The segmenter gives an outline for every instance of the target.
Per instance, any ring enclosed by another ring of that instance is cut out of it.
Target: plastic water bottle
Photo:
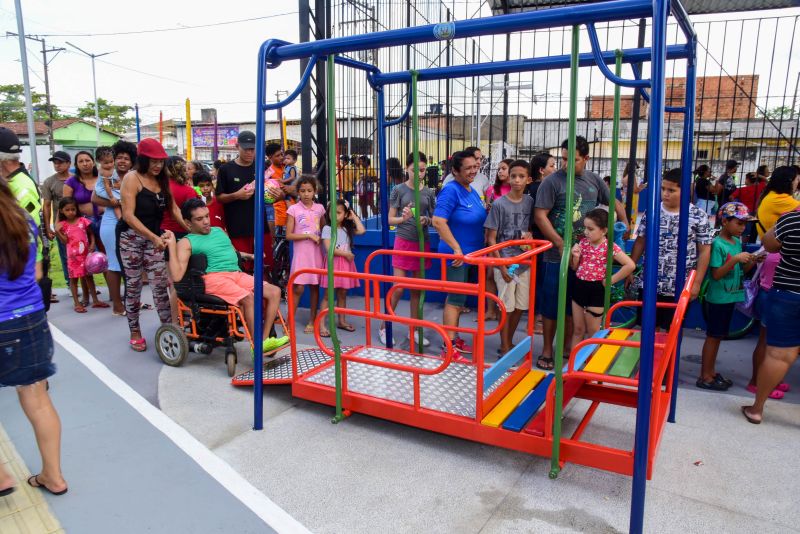
[[[614,225],[614,241],[624,252],[625,250],[624,234],[627,229],[625,222],[617,221]]]
[[[516,273],[520,266],[519,264],[511,264],[507,269],[508,275],[512,277],[512,278],[516,278]]]

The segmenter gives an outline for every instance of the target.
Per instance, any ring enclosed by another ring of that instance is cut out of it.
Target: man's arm
[[[182,280],[186,272],[191,254],[191,242],[188,238],[176,243],[175,236],[171,231],[167,230],[164,235],[164,240],[166,241],[169,252],[169,269],[172,280],[177,281]]]
[[[548,217],[550,210],[543,208],[534,208],[534,217],[536,224],[546,239],[547,239],[553,243],[559,251],[559,255],[562,253],[564,244],[563,239],[554,228]]]

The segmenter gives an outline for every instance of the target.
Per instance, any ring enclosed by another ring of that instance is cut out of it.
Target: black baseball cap
[[[237,139],[237,143],[240,148],[249,149],[255,148],[256,140],[256,135],[251,131],[245,130],[240,132]]]
[[[67,152],[63,151],[55,151],[52,156],[48,161],[54,162],[55,161],[59,161],[69,163],[71,162],[71,157]]]
[[[729,169],[734,167],[738,167],[739,163],[737,161],[733,159],[730,159],[726,161],[726,169]]]
[[[18,136],[11,130],[4,127],[0,127],[0,153],[13,154],[18,154],[22,152]]]

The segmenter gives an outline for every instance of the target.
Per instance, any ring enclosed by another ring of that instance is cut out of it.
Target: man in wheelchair
[[[203,277],[206,293],[218,297],[231,305],[238,306],[242,310],[250,332],[254,332],[254,278],[240,270],[237,252],[227,234],[220,228],[211,226],[208,208],[200,198],[193,198],[186,201],[181,208],[182,215],[189,226],[190,232],[184,239],[177,241],[173,233],[167,230],[162,237],[166,241],[169,253],[169,269],[172,279],[178,281],[184,278],[192,254],[204,254],[207,259],[207,269]],[[271,352],[289,342],[289,337],[269,337],[277,314],[280,301],[280,289],[264,281],[263,287],[264,309],[264,337],[261,348],[264,353]],[[240,253],[243,259],[253,261],[253,254]]]

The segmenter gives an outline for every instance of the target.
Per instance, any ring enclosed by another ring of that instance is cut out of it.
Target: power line
[[[285,13],[227,21],[190,26],[183,26],[175,28],[162,28],[146,30],[119,32],[95,33],[87,33],[39,34],[44,37],[83,37],[110,36],[129,35],[180,31],[221,26],[275,18],[290,15],[298,14],[298,11],[294,11]]]

